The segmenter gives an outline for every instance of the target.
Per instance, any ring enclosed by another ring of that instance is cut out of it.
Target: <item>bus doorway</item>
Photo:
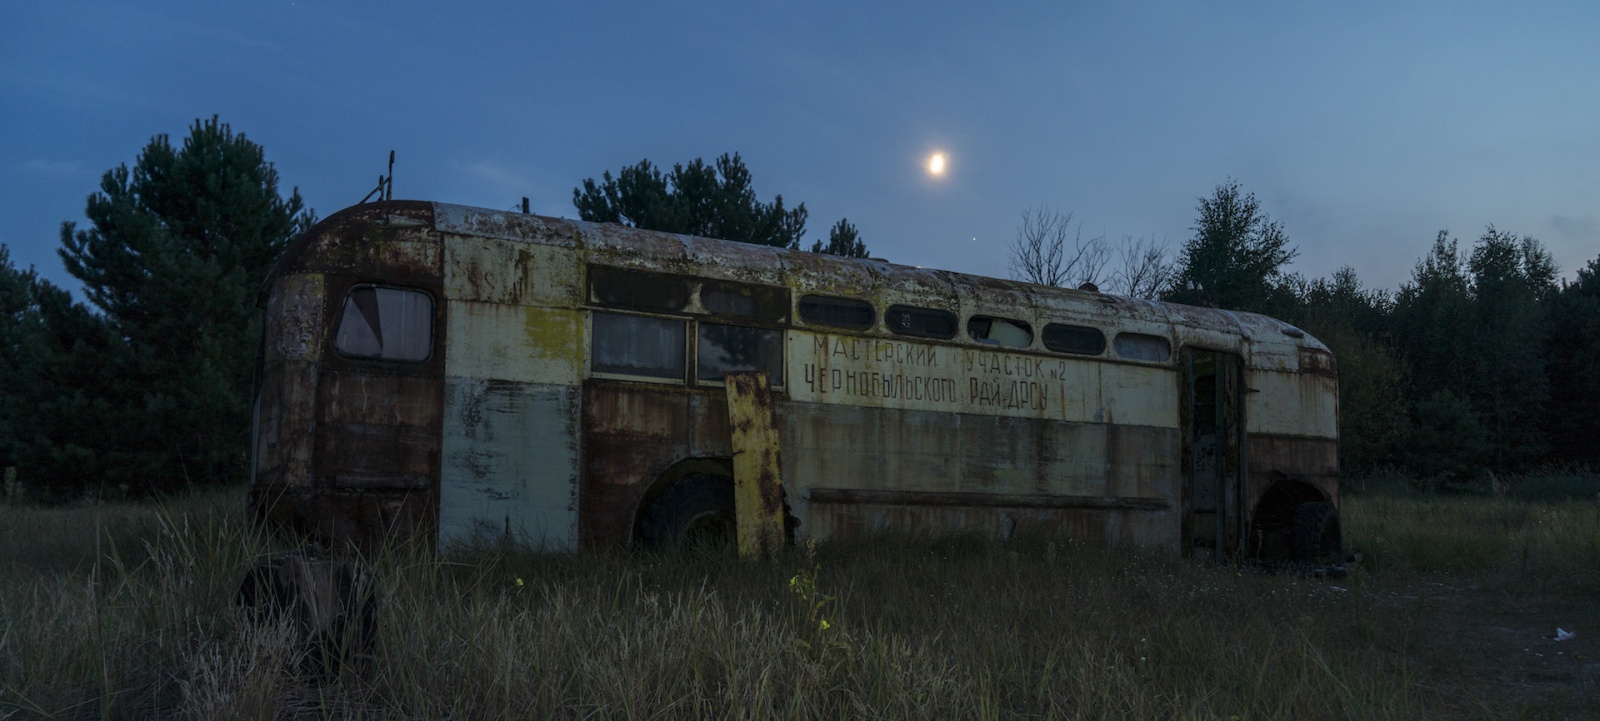
[[[1245,469],[1241,449],[1244,428],[1243,417],[1242,359],[1234,354],[1186,347],[1181,354],[1182,388],[1184,396],[1182,422],[1184,485],[1183,539],[1185,555],[1201,557],[1208,555],[1220,562],[1238,554],[1242,522],[1240,498]]]

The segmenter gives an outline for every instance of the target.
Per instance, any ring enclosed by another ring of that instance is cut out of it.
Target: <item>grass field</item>
[[[154,505],[98,505],[50,509],[0,505],[0,718],[986,718],[1158,718],[1163,719],[1596,718],[1600,710],[1600,482],[1580,477],[1566,500],[1424,496],[1372,490],[1345,499],[1346,540],[1363,558],[1343,580],[1313,580],[1047,539],[923,541],[891,538],[797,550],[770,564],[710,556],[543,556],[488,548],[447,557],[386,555],[371,561],[381,598],[380,623],[371,657],[326,680],[294,674],[300,649],[288,625],[253,626],[231,602],[245,567],[276,549],[244,524],[241,493],[222,493]],[[1553,641],[1558,626],[1577,636]]]

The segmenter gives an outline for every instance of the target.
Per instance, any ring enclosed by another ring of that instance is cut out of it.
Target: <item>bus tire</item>
[[[737,521],[732,480],[725,477],[705,474],[693,474],[678,481],[654,499],[646,509],[640,524],[640,544],[644,549],[663,551],[690,548],[733,549],[737,536]]]
[[[1342,532],[1337,510],[1331,503],[1319,501],[1303,503],[1296,507],[1291,527],[1291,561],[1308,562],[1337,560],[1342,550]]]

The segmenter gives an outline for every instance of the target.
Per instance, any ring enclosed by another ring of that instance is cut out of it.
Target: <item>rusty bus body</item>
[[[296,241],[267,281],[251,473],[253,510],[276,526],[326,542],[366,544],[389,535],[443,542],[504,534],[548,549],[623,548],[647,541],[649,518],[678,485],[728,481],[733,453],[722,372],[759,369],[770,374],[784,495],[794,535],[818,539],[878,532],[1011,534],[1050,533],[1222,557],[1285,557],[1309,521],[1337,529],[1337,396],[1333,358],[1323,345],[1292,326],[1266,317],[659,232],[427,202],[395,201],[356,206],[324,220]]]

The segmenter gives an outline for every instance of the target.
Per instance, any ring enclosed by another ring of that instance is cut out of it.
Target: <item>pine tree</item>
[[[1396,297],[1395,312],[1395,339],[1410,371],[1414,398],[1429,398],[1441,391],[1449,391],[1457,397],[1467,397],[1468,391],[1460,366],[1471,353],[1471,319],[1473,300],[1465,261],[1455,240],[1446,231],[1440,230],[1427,256],[1416,264],[1410,281],[1403,284]]]
[[[73,350],[74,362],[115,371],[97,387],[78,387],[105,411],[97,441],[90,444],[101,472],[133,491],[148,491],[185,483],[216,483],[244,477],[254,359],[261,328],[256,302],[261,282],[291,239],[314,221],[296,190],[281,198],[276,169],[265,161],[263,149],[215,118],[195,123],[179,148],[164,135],[153,138],[130,169],[125,164],[104,174],[99,191],[87,199],[88,230],[63,223],[61,258],[113,333],[108,346]]]
[[[32,301],[36,275],[32,270],[20,271],[12,264],[8,247],[0,243],[0,469],[17,467],[25,442],[23,436],[28,425],[26,414],[29,406],[28,397],[37,384],[33,376],[40,363],[38,316]]]
[[[1564,283],[1560,291],[1551,298],[1551,329],[1548,355],[1552,393],[1547,425],[1553,457],[1561,461],[1586,464],[1600,469],[1600,393],[1600,320],[1600,256],[1577,271],[1574,282]]]
[[[1550,395],[1545,356],[1549,322],[1545,300],[1556,291],[1554,260],[1535,238],[1502,232],[1490,226],[1477,242],[1467,263],[1473,279],[1473,352],[1463,359],[1472,403],[1489,436],[1491,460],[1497,468],[1518,468],[1539,459],[1546,449],[1546,439],[1540,427]]]
[[[820,240],[815,242],[811,248],[811,252],[822,253],[851,258],[866,258],[870,256],[864,242],[860,240],[857,228],[846,219],[842,218],[830,230],[828,244],[824,245]]]
[[[19,481],[37,498],[77,497],[88,487],[117,483],[122,468],[106,450],[121,447],[125,429],[139,427],[139,419],[119,417],[121,407],[110,402],[107,390],[121,382],[114,359],[122,359],[124,346],[108,322],[72,300],[70,294],[37,275],[33,270],[19,271],[10,264],[5,247],[0,246],[0,353],[0,467],[16,467]]]
[[[620,170],[616,179],[606,170],[600,183],[588,178],[573,193],[573,202],[584,221],[614,223],[647,229],[796,249],[805,230],[807,212],[803,203],[786,211],[781,194],[770,203],[759,202],[754,191],[751,176],[738,154],[723,154],[712,166],[697,158],[686,166],[678,163],[669,174],[664,174],[647,160]]]
[[[1292,302],[1283,287],[1283,268],[1298,252],[1288,246],[1288,238],[1281,224],[1273,220],[1263,211],[1253,193],[1243,194],[1237,181],[1230,180],[1218,186],[1210,198],[1200,198],[1195,234],[1182,249],[1171,288],[1162,296],[1167,301],[1273,314]]]

